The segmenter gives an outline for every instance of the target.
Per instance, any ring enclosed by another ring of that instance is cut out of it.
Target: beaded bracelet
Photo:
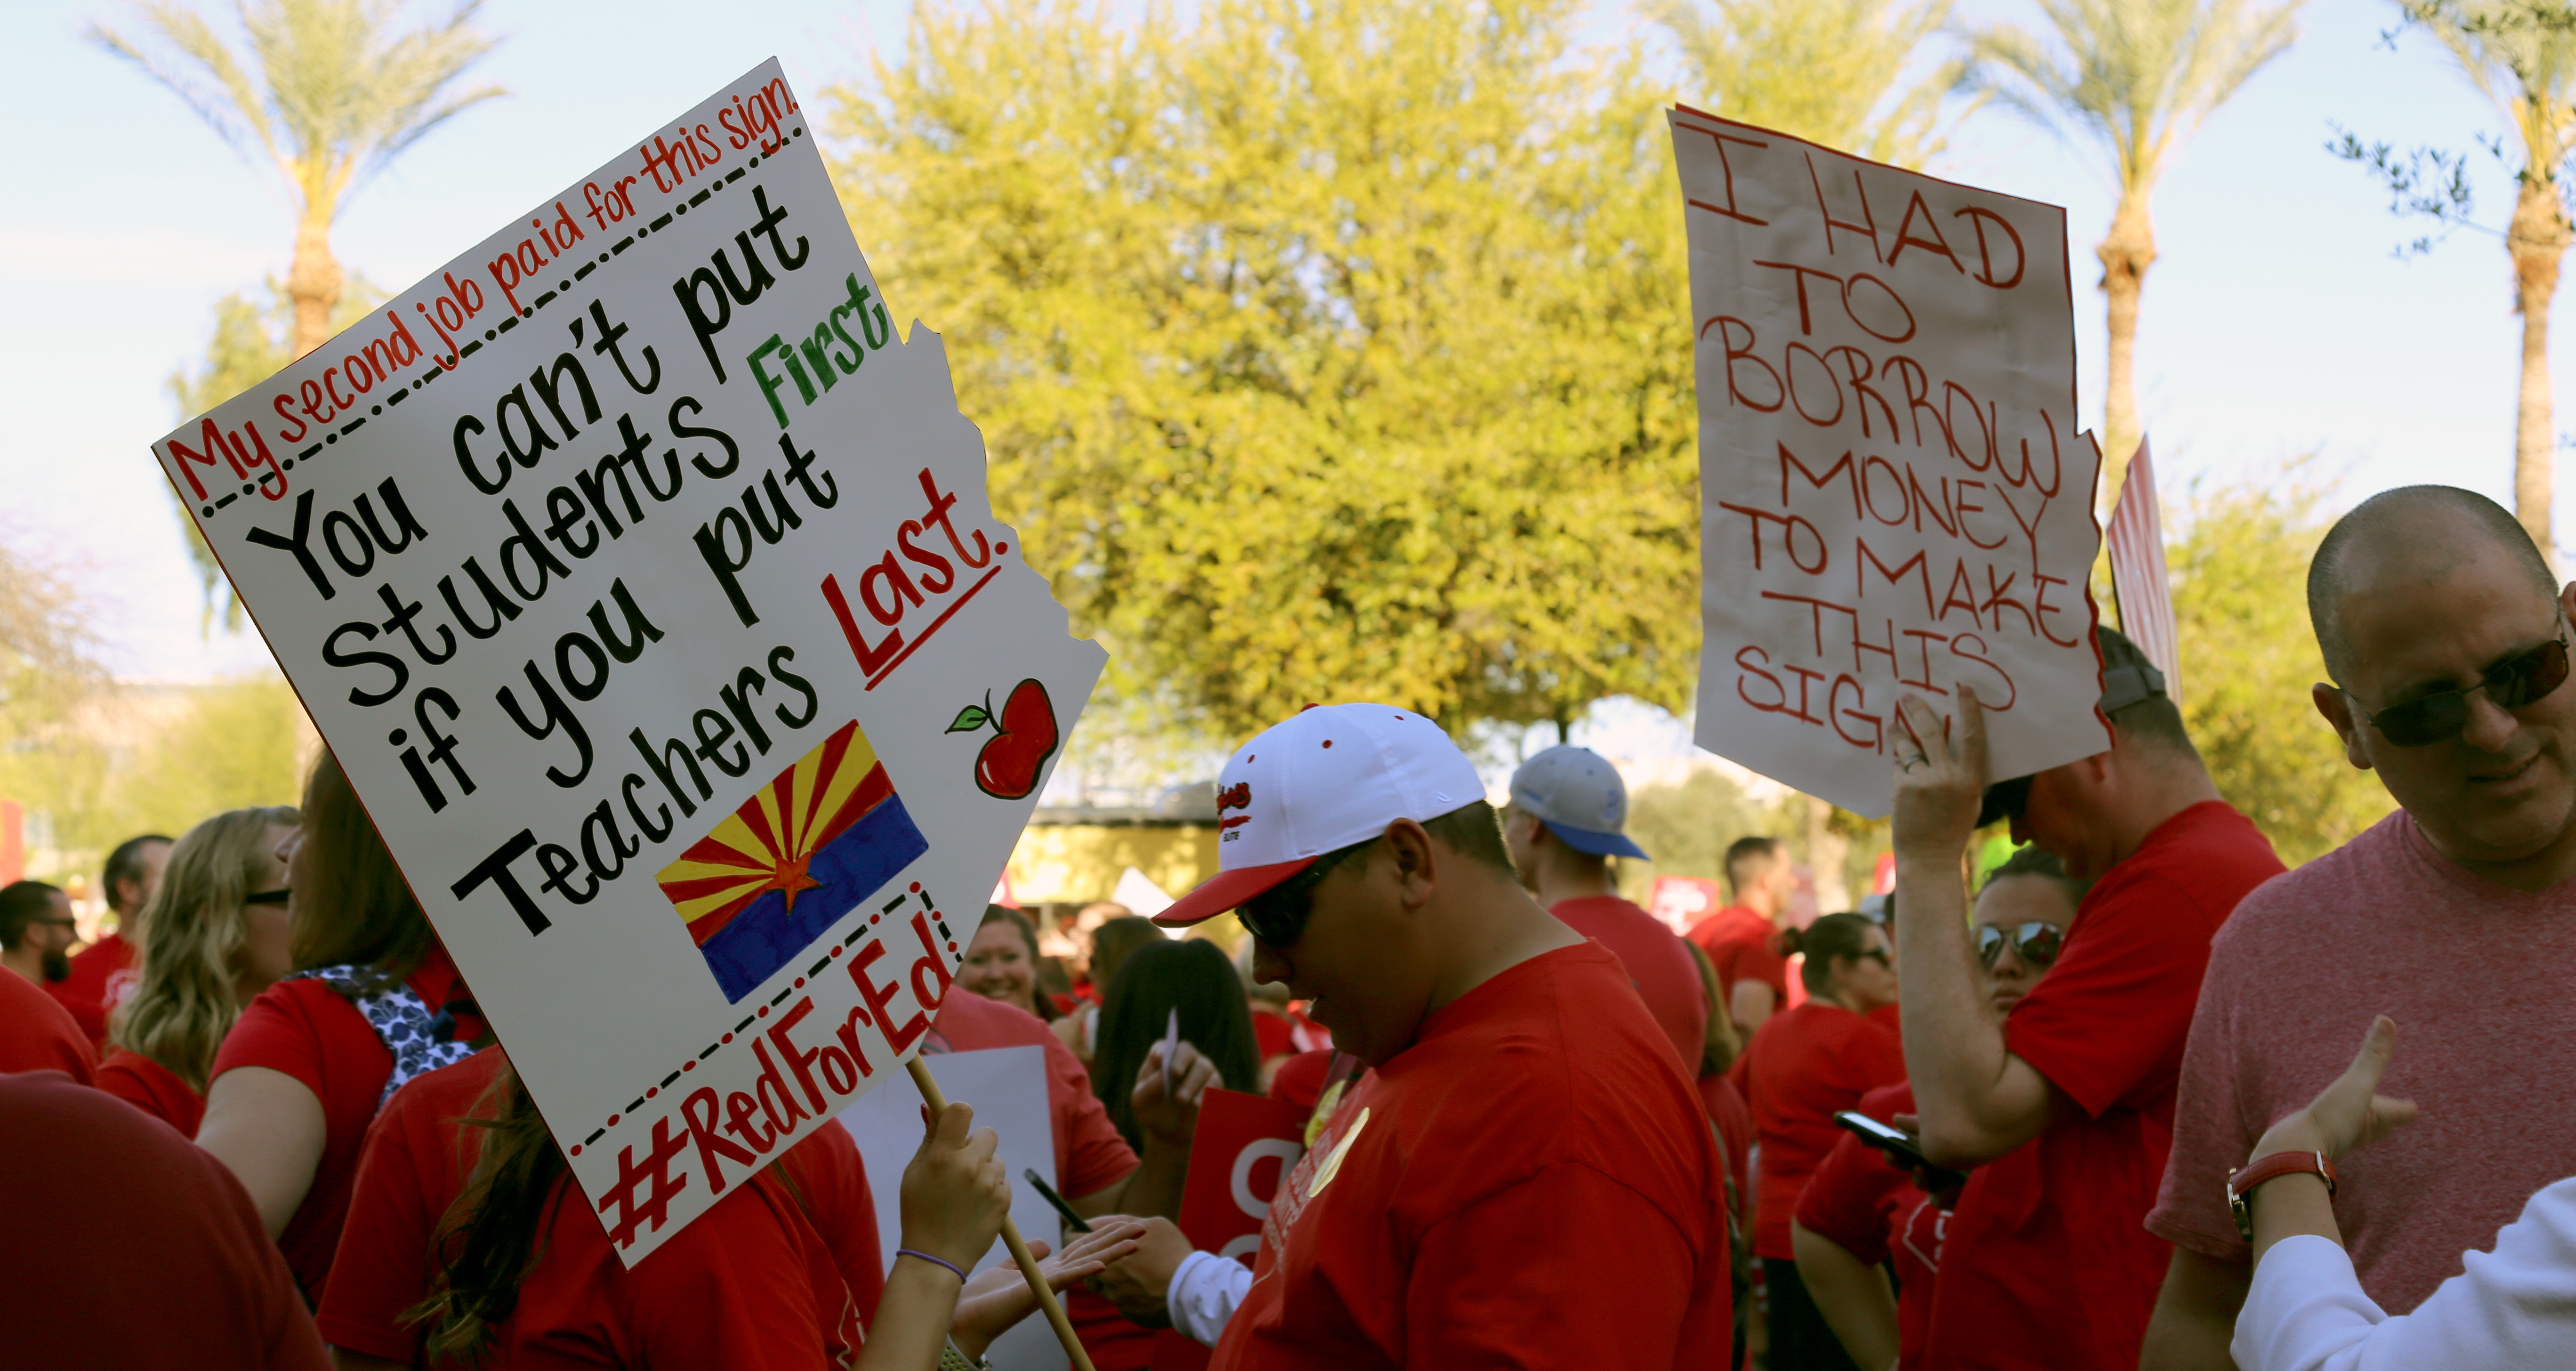
[[[898,1259],[905,1256],[915,1257],[949,1270],[956,1275],[962,1283],[968,1278],[966,1272],[956,1264],[940,1257],[916,1249],[899,1248],[895,1254]]]

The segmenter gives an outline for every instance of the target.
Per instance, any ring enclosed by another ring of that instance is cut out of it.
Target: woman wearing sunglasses
[[[276,854],[302,822],[298,809],[280,806],[232,810],[196,825],[173,846],[161,881],[140,922],[138,988],[118,1006],[110,1023],[111,1055],[99,1070],[97,1085],[193,1139],[205,1109],[203,1094],[218,1049],[245,1005],[292,969],[285,864]]]
[[[1906,1070],[1897,1032],[1868,1016],[1897,1001],[1897,978],[1889,943],[1879,926],[1857,913],[1837,913],[1782,935],[1783,952],[1806,957],[1800,973],[1809,999],[1760,1026],[1736,1068],[1755,1120],[1759,1144],[1754,1252],[1764,1266],[1769,1293],[1769,1365],[1773,1371],[1841,1371],[1853,1364],[1805,1292],[1795,1260],[1791,1221],[1801,1192],[1843,1133],[1832,1116],[1855,1107],[1867,1092],[1905,1079]]]
[[[1921,1364],[1927,1346],[1942,1234],[1957,1192],[1925,1180],[1934,1194],[1857,1136],[1843,1136],[1807,1185],[1797,1205],[1793,1238],[1799,1271],[1809,1296],[1854,1363],[1871,1371],[1893,1366],[1902,1371]],[[1974,943],[1981,966],[1980,984],[1999,1013],[2007,1013],[2047,974],[2087,886],[2067,877],[2059,860],[2036,848],[2024,848],[1990,874],[1975,907]],[[1887,1125],[1908,1126],[1915,1107],[1910,1086],[1898,1084],[1869,1092],[1856,1111]],[[1893,1269],[1895,1293],[1879,1269],[1883,1263]]]

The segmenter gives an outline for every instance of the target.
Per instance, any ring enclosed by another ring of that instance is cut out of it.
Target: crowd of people
[[[2308,608],[2329,674],[2312,703],[2398,808],[2346,847],[2292,872],[2213,785],[2159,670],[2119,633],[2101,629],[2103,750],[2027,777],[1988,775],[1983,701],[1904,699],[1892,749],[1894,890],[1868,910],[1797,916],[1789,850],[1758,834],[1725,850],[1726,908],[1678,933],[1619,894],[1617,862],[1639,859],[1618,771],[1586,748],[1558,745],[1521,763],[1498,810],[1469,758],[1431,719],[1383,704],[1310,707],[1243,744],[1218,782],[1237,802],[1213,877],[1150,919],[1101,903],[1048,927],[1003,904],[988,908],[922,1050],[1041,1049],[1055,1186],[1079,1224],[1039,1251],[1091,1362],[1104,1370],[1158,1366],[1176,1336],[1223,1368],[1447,1366],[2294,1371],[2576,1365],[2576,1146],[2548,1064],[2576,1021],[2554,969],[2576,954],[2576,695],[2566,688],[2575,599],[2513,518],[2475,494],[2419,486],[2375,497],[2336,524],[2311,566]],[[1012,1192],[996,1138],[963,1103],[932,1113],[898,1187],[900,1245],[885,1254],[866,1168],[845,1129],[816,1130],[630,1270],[617,1258],[517,1075],[334,759],[322,754],[296,807],[245,808],[116,846],[99,875],[115,928],[83,949],[66,893],[36,880],[0,887],[0,1151],[19,1174],[0,1252],[9,1366],[972,1367],[1038,1300],[1010,1263],[984,1270]],[[1176,1225],[1208,1089],[1271,1094],[1308,1119],[1249,1261],[1199,1248]],[[1976,834],[2000,824],[2021,848],[1971,882]],[[1181,930],[1231,912],[1246,935],[1240,955]]]

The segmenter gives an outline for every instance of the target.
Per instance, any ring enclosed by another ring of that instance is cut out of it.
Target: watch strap
[[[2265,1182],[2289,1175],[2314,1174],[2324,1181],[2330,1200],[2336,1192],[2337,1176],[2333,1163],[2318,1150],[2275,1153],[2255,1160],[2229,1177],[2226,1183],[2227,1202],[2240,1236],[2249,1244],[2254,1240],[2251,1205],[2252,1192]]]

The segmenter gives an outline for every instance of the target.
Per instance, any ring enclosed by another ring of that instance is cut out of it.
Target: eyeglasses
[[[289,903],[292,892],[288,887],[271,890],[254,892],[244,895],[243,900],[244,905],[281,905]]]
[[[2569,647],[2563,632],[2552,641],[2504,660],[2486,671],[2477,684],[2465,689],[2439,692],[2393,706],[2374,714],[2361,710],[2361,717],[2393,745],[2418,748],[2454,739],[2465,730],[2469,717],[2468,696],[2482,689],[2499,709],[2512,710],[2527,706],[2555,692],[2570,676]],[[2338,684],[2336,688],[2358,704],[2358,697]]]
[[[1318,856],[1306,868],[1236,909],[1238,920],[1257,940],[1273,948],[1291,947],[1301,940],[1312,910],[1311,895],[1324,878],[1347,858],[1371,845],[1372,840]]]
[[[1975,930],[1976,947],[1981,964],[1988,969],[1992,969],[2007,941],[2020,959],[2035,967],[2046,967],[2054,962],[2062,950],[2063,932],[2059,926],[2045,921],[2028,921],[2007,929],[1996,925],[1979,925]]]
[[[1892,969],[1892,960],[1888,951],[1883,948],[1870,948],[1857,954],[1855,960],[1862,959],[1875,960],[1883,968]]]

